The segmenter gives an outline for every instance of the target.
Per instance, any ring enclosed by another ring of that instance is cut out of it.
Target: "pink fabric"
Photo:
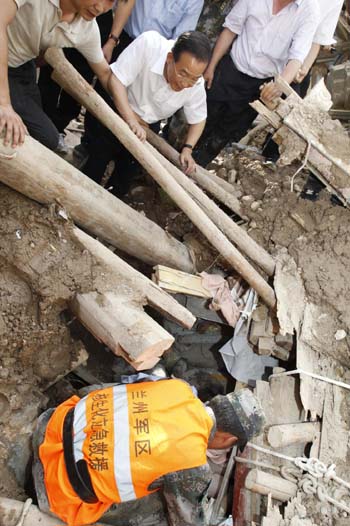
[[[240,311],[237,305],[233,299],[227,281],[221,276],[217,274],[209,274],[205,272],[201,272],[202,282],[202,286],[209,291],[213,299],[210,305],[210,309],[218,311],[220,309],[227,322],[234,328],[240,316]]]

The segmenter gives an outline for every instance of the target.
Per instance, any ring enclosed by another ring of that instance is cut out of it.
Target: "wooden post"
[[[234,188],[231,184],[206,170],[199,165],[196,165],[196,171],[190,176],[197,184],[208,192],[214,197],[237,215],[242,217],[242,212],[240,202],[233,194]],[[168,143],[161,137],[153,132],[151,129],[147,128],[146,130],[148,142],[158,150],[161,154],[178,168],[181,169],[181,165],[179,159],[179,153]]]
[[[274,274],[275,263],[272,257],[261,247],[241,228],[230,218],[188,177],[169,161],[165,158],[151,145],[147,145],[152,153],[182,187],[187,190],[195,201],[204,211],[217,227],[253,261],[260,266],[260,268],[270,276]]]
[[[96,260],[106,266],[111,278],[115,280],[116,288],[121,285],[133,290],[137,294],[140,303],[147,304],[153,307],[163,315],[178,323],[186,328],[191,328],[196,320],[196,318],[186,308],[181,305],[169,294],[164,291],[152,281],[129,265],[101,243],[81,230],[75,227],[72,232],[78,240],[93,256]]]
[[[138,370],[148,369],[154,366],[159,360],[164,351],[170,348],[174,341],[172,336],[154,320],[143,311],[142,305],[136,303],[132,290],[130,296],[124,293],[110,292],[102,294],[94,292],[83,294],[78,294],[70,304],[70,308],[83,324],[98,340],[104,342],[116,355],[121,355]]]
[[[272,498],[284,502],[288,501],[291,498],[295,497],[297,493],[297,484],[294,483],[279,476],[272,475],[266,472],[256,469],[252,469],[248,474],[245,481],[245,488],[265,496],[271,494]]]
[[[17,155],[11,159],[4,159],[0,157],[0,181],[21,193],[40,203],[47,204],[58,202],[65,208],[75,222],[85,228],[93,234],[104,239],[121,250],[151,265],[162,264],[177,268],[189,272],[194,272],[194,266],[187,247],[173,238],[157,225],[125,204],[64,160],[32,138],[28,136],[22,146],[18,148]],[[0,143],[0,154],[3,150]]]
[[[57,82],[69,93],[75,97],[110,130],[144,167],[163,189],[186,214],[208,240],[226,260],[256,291],[268,306],[274,307],[276,303],[274,291],[266,282],[233,246],[216,226],[210,220],[198,205],[196,205],[187,193],[170,175],[133,133],[128,126],[105,102],[65,59],[62,50],[50,49],[44,54],[47,61],[54,69],[52,78]]]
[[[313,442],[315,438],[320,431],[320,422],[299,422],[301,423],[274,425],[269,428],[267,438],[270,445],[276,449],[299,443],[305,443]]]

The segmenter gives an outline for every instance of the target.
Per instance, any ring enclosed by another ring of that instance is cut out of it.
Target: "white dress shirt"
[[[343,0],[318,0],[319,5],[320,9],[321,21],[316,31],[315,36],[313,40],[314,43],[326,46],[333,44],[335,42],[334,35],[343,3]]]
[[[295,59],[302,63],[309,52],[320,18],[319,13],[318,0],[295,0],[275,15],[272,14],[273,0],[239,0],[227,16],[225,20],[224,26],[237,35],[232,45],[231,54],[232,60],[239,71],[256,78],[263,78],[272,77],[281,72],[290,60]]]
[[[164,76],[164,68],[168,52],[170,52],[174,44],[174,40],[168,40],[155,31],[150,31],[142,34],[123,51],[115,63],[110,66],[113,73],[127,89],[129,103],[133,110],[146,122],[150,124],[172,116],[178,109],[183,108],[188,124],[195,124],[204,121],[207,115],[206,102],[206,95],[203,77],[192,87],[186,88],[179,92],[173,91]]]
[[[7,28],[8,40],[8,66],[17,67],[39,56],[40,53],[45,51],[50,47],[64,48],[68,47],[78,49],[89,63],[101,63],[104,59],[101,47],[101,42],[99,29],[96,20],[88,21],[79,16],[71,23],[61,21],[62,13],[59,0],[14,0],[18,8],[15,18]]]

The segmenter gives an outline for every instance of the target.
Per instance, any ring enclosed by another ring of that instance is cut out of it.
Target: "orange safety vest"
[[[94,391],[82,399],[74,395],[56,409],[47,425],[44,441],[40,447],[39,454],[44,470],[45,484],[51,511],[70,526],[84,525],[98,521],[113,503],[119,503],[143,497],[151,493],[148,488],[151,483],[167,473],[200,466],[206,464],[206,450],[213,423],[202,403],[193,393],[189,385],[180,380],[172,379],[163,381],[121,385]],[[86,461],[93,488],[99,502],[91,504],[83,501],[75,492],[70,482],[65,465],[63,442],[63,423],[67,413],[74,407],[73,434],[73,450],[75,463],[82,459]]]

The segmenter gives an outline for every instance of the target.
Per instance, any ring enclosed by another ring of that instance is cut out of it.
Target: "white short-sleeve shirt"
[[[172,116],[178,109],[183,108],[188,124],[194,124],[204,121],[207,116],[206,95],[203,77],[193,86],[177,92],[172,90],[164,76],[164,68],[168,52],[170,52],[174,44],[174,40],[168,40],[155,31],[148,31],[141,35],[123,51],[115,63],[110,66],[113,73],[127,89],[129,103],[133,110],[146,122],[150,124]]]
[[[317,28],[313,41],[315,43],[326,46],[333,44],[335,42],[334,35],[337,24],[343,3],[343,0],[318,0],[320,11],[321,20],[319,25]]]
[[[276,15],[272,15],[273,0],[239,0],[225,19],[224,26],[237,35],[232,45],[231,54],[232,60],[239,71],[256,78],[268,78],[282,72],[288,62],[293,59],[303,62],[309,51],[320,19],[319,14],[318,0],[295,0],[289,4]]]
[[[69,47],[78,49],[90,63],[97,63],[102,62],[104,58],[101,48],[101,42],[99,29],[96,20],[88,21],[79,16],[71,23],[61,21],[62,12],[60,8],[59,0],[14,0],[18,8],[15,18],[7,28],[8,40],[8,66],[13,67],[18,67],[36,57],[50,47],[62,48]]]

